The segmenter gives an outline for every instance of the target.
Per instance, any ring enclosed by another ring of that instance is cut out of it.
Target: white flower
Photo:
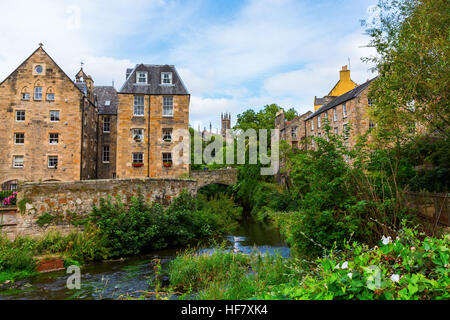
[[[389,237],[386,237],[383,235],[381,240],[384,245],[386,245],[392,242],[391,239],[390,235]]]
[[[352,273],[351,272],[346,275],[351,279],[352,279]]]
[[[390,278],[391,280],[391,281],[395,282],[399,282],[400,278],[401,277],[397,274],[392,274]]]
[[[342,264],[341,269],[347,269],[348,267],[348,262],[346,261],[343,263]]]
[[[412,250],[410,251],[415,251],[415,247],[414,246],[410,248]]]

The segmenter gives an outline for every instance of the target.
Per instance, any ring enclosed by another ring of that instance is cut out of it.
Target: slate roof
[[[94,86],[94,92],[95,98],[97,102],[98,114],[109,115],[117,115],[118,105],[118,99],[117,92],[113,86]],[[110,101],[110,106],[106,105],[106,101]]]
[[[172,65],[161,65],[139,64],[134,68],[119,91],[119,93],[144,94],[167,95],[187,95],[189,93],[174,66]],[[145,71],[148,73],[147,84],[136,84],[136,71]],[[161,85],[161,72],[172,72],[172,85]]]
[[[306,117],[305,121],[310,119],[328,110],[346,102],[347,101],[352,99],[358,96],[362,91],[368,87],[370,83],[376,79],[378,77],[376,77],[355,88],[342,95],[337,97],[334,99],[329,103],[328,104],[321,107],[307,118]]]

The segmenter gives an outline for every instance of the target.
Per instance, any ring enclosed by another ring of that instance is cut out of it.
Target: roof
[[[172,65],[161,65],[139,64],[133,69],[120,90],[119,93],[143,94],[168,95],[185,95],[189,94],[175,67]],[[145,71],[148,73],[147,84],[136,84],[136,71]],[[161,83],[161,72],[172,72],[172,85],[167,84],[163,85]]]
[[[297,116],[290,121],[286,121],[286,124],[287,126],[297,122],[303,120],[304,117],[307,116],[313,112],[309,111],[301,115]]]
[[[117,92],[113,86],[94,86],[94,94],[96,98],[98,110],[98,114],[111,115],[116,115],[118,108],[118,97]],[[109,106],[107,105],[106,101],[109,101]]]
[[[321,107],[307,118],[304,120],[308,120],[324,112],[358,96],[362,91],[368,87],[371,82],[377,78],[377,77],[374,78],[370,80],[369,80],[363,84],[351,90],[340,96],[339,96],[334,99],[329,103],[328,104]]]

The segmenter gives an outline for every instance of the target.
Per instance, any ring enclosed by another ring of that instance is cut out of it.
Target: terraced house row
[[[177,177],[189,172],[189,165],[173,163],[173,132],[178,129],[188,130],[190,95],[173,65],[158,65],[140,64],[126,71],[124,84],[118,92],[113,86],[95,86],[92,77],[84,73],[83,66],[72,80],[47,53],[41,45],[0,84],[0,189],[15,189],[20,181],[71,181],[75,180],[143,177]]]

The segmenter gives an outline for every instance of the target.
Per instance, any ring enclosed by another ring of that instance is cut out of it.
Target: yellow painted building
[[[357,87],[357,84],[351,80],[350,71],[347,66],[343,66],[340,72],[340,79],[328,94],[326,97],[320,98],[315,97],[314,106],[314,111],[318,110],[322,106],[330,102],[335,98],[342,95],[347,92]]]

